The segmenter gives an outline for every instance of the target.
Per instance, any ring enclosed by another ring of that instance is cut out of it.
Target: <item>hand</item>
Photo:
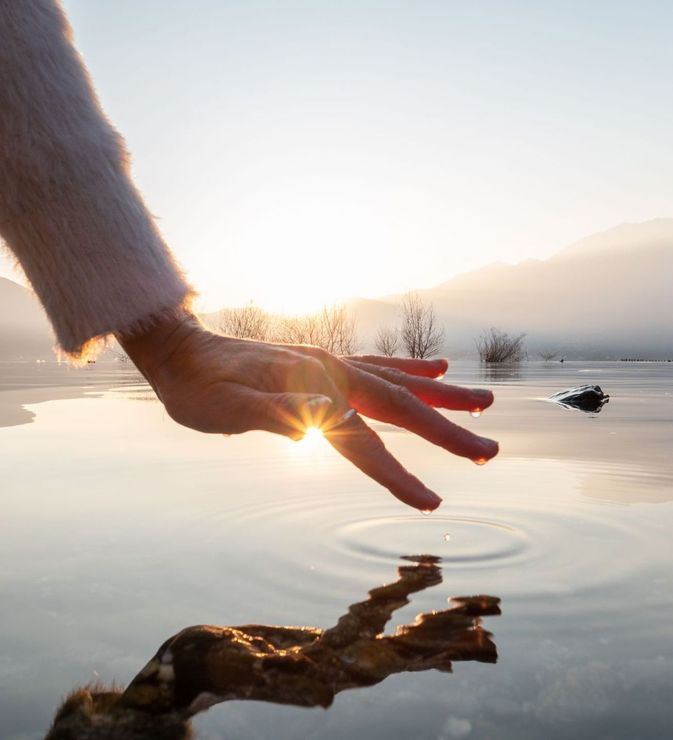
[[[448,420],[432,407],[468,411],[482,411],[491,405],[493,398],[491,391],[465,389],[435,381],[448,370],[447,360],[422,360],[368,356],[337,357],[315,346],[283,345],[220,336],[205,329],[194,316],[186,313],[183,317],[163,320],[144,333],[117,337],[127,353],[155,390],[170,416],[179,423],[202,432],[232,434],[261,429],[300,440],[310,426],[318,426],[336,450],[402,501],[421,510],[435,510],[442,499],[411,474],[387,451],[379,436],[365,424],[360,415],[400,426],[451,452],[482,464],[498,453],[498,442],[475,435]]]

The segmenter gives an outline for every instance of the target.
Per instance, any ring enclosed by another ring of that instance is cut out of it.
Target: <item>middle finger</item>
[[[434,407],[478,413],[489,407],[493,402],[493,392],[483,389],[469,389],[443,383],[436,380],[414,376],[397,369],[379,366],[357,360],[345,359],[344,362],[396,385],[402,386],[406,388],[422,401]]]
[[[453,453],[470,459],[482,465],[498,453],[498,442],[477,435],[451,422],[438,412],[418,399],[408,390],[402,386],[396,385],[351,365],[344,364],[347,373],[349,393],[348,400],[355,409],[366,416],[402,427]]]

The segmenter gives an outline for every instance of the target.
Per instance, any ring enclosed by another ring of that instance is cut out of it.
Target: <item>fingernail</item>
[[[336,423],[339,424],[343,423],[347,421],[355,415],[356,411],[355,409],[351,408],[346,411]]]
[[[306,405],[310,411],[316,411],[321,409],[332,404],[332,400],[326,396],[318,396],[313,398],[306,402]]]
[[[352,408],[348,408],[342,415],[329,420],[329,429],[330,431],[339,426],[343,424],[352,418],[356,414],[356,410]]]
[[[441,503],[443,499],[426,487],[421,497],[420,508],[423,510],[433,510],[437,508]]]
[[[445,363],[445,365],[444,369],[440,371],[436,374],[435,379],[438,379],[443,377],[447,373],[449,366],[449,362],[447,358],[442,358],[438,360],[438,362]]]
[[[352,408],[347,408],[345,412],[341,412],[342,406],[341,409],[333,409],[331,413],[328,412],[327,417],[321,425],[321,428],[324,434],[330,433],[337,429],[343,425],[356,415],[356,410]]]

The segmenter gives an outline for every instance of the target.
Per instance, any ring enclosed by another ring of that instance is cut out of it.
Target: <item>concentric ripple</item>
[[[561,465],[549,460],[509,461],[492,474],[495,483],[481,490],[457,485],[440,510],[428,516],[405,508],[383,492],[380,498],[345,489],[336,481],[316,494],[298,490],[292,498],[257,497],[222,510],[222,498],[212,500],[217,509],[206,513],[206,519],[193,522],[194,530],[203,539],[204,528],[213,533],[202,542],[205,547],[217,548],[224,539],[250,562],[261,563],[254,577],[264,588],[290,591],[310,599],[330,599],[328,593],[341,584],[351,592],[356,582],[371,584],[390,576],[404,555],[427,554],[441,558],[445,578],[457,592],[492,592],[501,595],[544,598],[549,594],[583,594],[622,587],[627,582],[644,578],[649,568],[647,552],[664,534],[641,513],[639,526],[634,527],[628,508],[600,505],[580,494],[577,488],[596,468],[578,463]]]
[[[529,543],[524,532],[506,523],[485,519],[435,515],[425,520],[413,515],[388,516],[347,522],[336,528],[335,539],[337,546],[347,551],[361,556],[390,562],[400,557],[399,548],[402,541],[407,552],[424,553],[429,549],[446,564],[455,563],[472,564],[511,560],[524,553]]]

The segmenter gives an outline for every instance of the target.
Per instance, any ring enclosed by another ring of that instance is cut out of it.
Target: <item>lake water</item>
[[[371,588],[394,580],[403,556],[425,553],[441,558],[443,582],[414,595],[393,617],[390,628],[413,621],[418,613],[445,609],[451,595],[486,594],[500,598],[502,614],[482,620],[498,649],[498,663],[455,662],[452,674],[431,671],[396,674],[374,687],[342,692],[328,711],[238,701],[217,705],[194,721],[197,737],[238,739],[361,738],[396,740],[608,738],[670,738],[673,705],[673,363],[531,363],[490,373],[472,363],[455,363],[446,380],[494,389],[497,402],[480,419],[453,413],[464,425],[500,440],[501,454],[484,468],[454,457],[407,433],[376,424],[391,450],[445,500],[440,510],[428,517],[407,508],[343,461],[321,439],[313,446],[258,432],[231,438],[201,435],[175,425],[132,368],[111,364],[76,370],[54,364],[0,364],[0,739],[41,738],[61,697],[74,686],[93,681],[127,683],[166,638],[188,625],[261,623],[329,627]],[[565,410],[542,399],[561,389],[598,382],[612,398],[598,415]]]

